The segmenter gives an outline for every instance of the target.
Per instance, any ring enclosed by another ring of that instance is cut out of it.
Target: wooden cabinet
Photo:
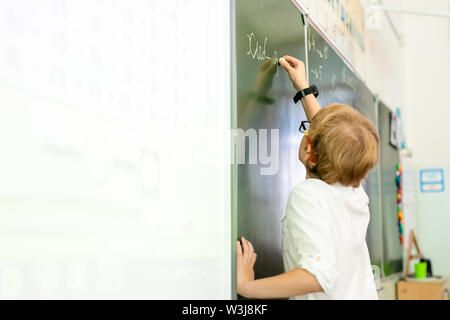
[[[445,287],[444,289],[445,281],[445,277],[440,279],[436,279],[436,281],[397,281],[397,300],[443,300],[445,297]]]

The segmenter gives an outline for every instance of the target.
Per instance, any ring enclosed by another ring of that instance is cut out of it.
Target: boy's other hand
[[[237,241],[237,293],[241,294],[242,296],[246,296],[246,292],[245,288],[246,284],[254,280],[254,272],[253,268],[257,257],[257,255],[254,251],[252,244],[243,237],[241,238],[242,246],[240,242],[241,241]]]
[[[293,84],[294,88],[298,91],[309,87],[307,81],[306,76],[305,65],[302,61],[287,55],[279,59],[280,63],[287,72]]]

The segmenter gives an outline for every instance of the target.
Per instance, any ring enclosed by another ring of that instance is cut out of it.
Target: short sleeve
[[[289,237],[291,241],[291,250],[295,250],[296,263],[298,267],[306,270],[315,276],[325,293],[329,294],[335,282],[337,276],[336,259],[336,245],[333,240],[333,234],[330,220],[320,203],[321,201],[319,194],[313,194],[306,184],[295,186],[290,196],[286,212],[286,220]]]

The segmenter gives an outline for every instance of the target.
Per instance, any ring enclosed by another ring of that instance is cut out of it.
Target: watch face
[[[317,97],[319,93],[318,90],[317,86],[315,85],[311,85],[312,90],[313,88],[313,93],[315,97]]]

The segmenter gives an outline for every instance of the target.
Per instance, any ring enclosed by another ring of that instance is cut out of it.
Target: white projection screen
[[[0,9],[0,299],[230,299],[231,287],[230,146],[227,130],[230,126],[230,10],[228,1],[189,0],[167,1],[144,0],[1,0]]]

